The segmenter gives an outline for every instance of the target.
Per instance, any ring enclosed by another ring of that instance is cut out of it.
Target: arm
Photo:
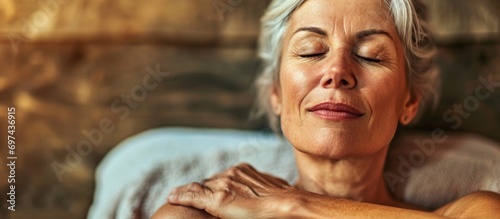
[[[444,215],[451,218],[494,218],[500,216],[500,194],[484,191],[477,192],[471,193],[444,206],[440,208],[435,211],[436,214]]]
[[[500,216],[500,194],[489,192],[482,191],[469,194],[450,203],[440,208],[433,212],[428,212],[405,209],[354,201],[345,199],[332,198],[310,193],[301,195],[295,200],[289,201],[289,211],[283,214],[288,215],[292,214],[292,218],[334,218],[338,217],[345,218],[470,218],[494,218]]]
[[[349,218],[490,218],[500,216],[500,194],[486,192],[473,193],[457,200],[433,212],[427,212],[354,201],[342,198],[335,198],[300,190],[290,186],[284,181],[272,176],[258,172],[249,165],[243,164],[232,168],[206,181],[202,184],[194,183],[176,189],[168,198],[169,203],[190,206],[199,209],[203,209],[210,214],[222,218]]]
[[[399,208],[356,201],[340,198],[329,197],[303,191],[298,191],[290,200],[286,201],[288,207],[281,209],[280,214],[288,218],[410,218],[447,218],[443,215],[439,215],[428,212]]]
[[[152,217],[152,219],[190,219],[194,218],[209,219],[214,219],[216,218],[212,216],[203,210],[200,210],[195,208],[178,205],[176,205],[164,204]]]

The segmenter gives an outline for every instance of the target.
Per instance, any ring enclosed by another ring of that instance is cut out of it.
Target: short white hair
[[[406,63],[406,74],[412,95],[418,95],[423,99],[420,103],[419,115],[430,102],[434,108],[439,99],[440,87],[440,81],[438,72],[434,62],[435,52],[435,47],[431,38],[431,33],[427,21],[426,6],[419,0],[385,0],[393,17],[395,26],[404,48]],[[279,117],[275,115],[270,102],[270,97],[272,89],[278,82],[283,38],[288,26],[289,20],[293,12],[307,0],[273,0],[269,5],[267,10],[261,19],[261,30],[259,38],[259,42],[258,55],[262,62],[262,66],[260,74],[257,78],[255,84],[257,91],[257,97],[255,106],[252,117],[267,115],[271,127],[274,131],[279,132]]]

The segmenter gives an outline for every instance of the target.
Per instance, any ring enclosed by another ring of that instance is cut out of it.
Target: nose
[[[356,87],[357,81],[354,74],[352,70],[350,56],[347,51],[343,52],[339,52],[329,58],[329,60],[325,60],[327,64],[326,65],[324,71],[323,77],[321,79],[321,84],[324,88],[347,89],[351,89]]]

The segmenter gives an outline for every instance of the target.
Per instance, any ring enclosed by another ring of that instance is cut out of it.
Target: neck
[[[388,147],[385,148],[369,156],[363,157],[344,159],[330,159],[307,154],[294,149],[298,167],[299,177],[297,184],[298,188],[304,190],[328,196],[346,198],[358,201],[394,206],[399,205],[392,197],[387,188],[383,175],[383,169]]]

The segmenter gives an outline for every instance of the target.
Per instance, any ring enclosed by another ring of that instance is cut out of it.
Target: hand
[[[204,210],[214,216],[221,218],[266,218],[279,216],[286,200],[290,200],[290,196],[296,189],[291,186],[285,181],[267,174],[261,173],[256,170],[248,164],[240,164],[229,169],[222,173],[216,175],[202,183],[192,183],[174,189],[168,197],[169,204],[175,204],[194,207],[195,208]]]

